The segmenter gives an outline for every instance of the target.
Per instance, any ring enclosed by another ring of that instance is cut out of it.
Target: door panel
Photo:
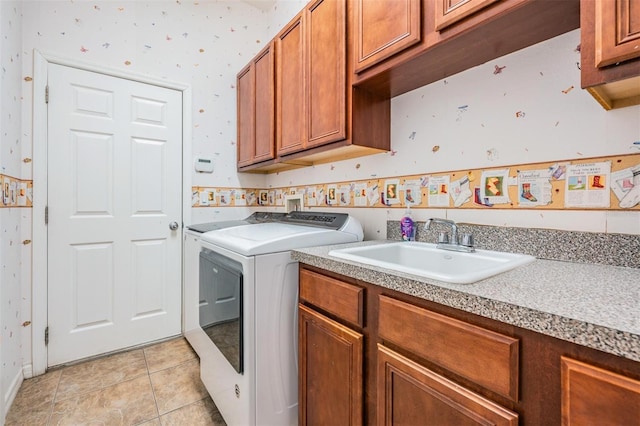
[[[102,325],[112,324],[114,279],[113,270],[113,244],[81,244],[71,246],[71,257],[73,264],[73,272],[72,281],[73,291],[72,296],[74,300],[71,305],[75,307],[74,319],[71,329],[73,333],[84,329]]]
[[[74,175],[72,178],[76,185],[75,191],[72,193],[74,206],[74,215],[77,217],[85,215],[95,215],[101,213],[107,215],[113,215],[113,177],[113,135],[86,132],[72,131],[71,135],[72,151],[74,155],[71,166]]]
[[[166,256],[167,250],[166,248],[167,240],[152,240],[150,241],[133,241],[131,246],[132,250],[132,261],[135,290],[133,302],[133,319],[138,319],[153,315],[167,314],[166,297],[163,291],[157,291],[158,287],[165,289],[168,285],[161,269],[156,266],[167,261]]]
[[[132,140],[132,168],[133,190],[136,195],[132,200],[132,215],[147,214],[153,213],[162,215],[165,210],[165,205],[166,201],[164,195],[167,190],[166,186],[167,182],[165,177],[168,171],[165,169],[166,159],[166,148],[165,141],[136,138]]]
[[[182,222],[182,94],[178,91],[50,63],[48,70],[50,100],[48,107],[48,322],[49,328],[48,365],[55,365],[144,343],[179,334],[181,327],[181,232],[169,230],[169,222]]]

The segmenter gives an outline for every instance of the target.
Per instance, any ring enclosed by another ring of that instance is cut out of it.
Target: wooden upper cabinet
[[[439,31],[475,13],[494,3],[499,0],[435,0],[436,9],[435,14],[435,18],[436,30]]]
[[[390,0],[386,1],[366,0],[353,0],[353,10],[351,19],[355,69],[353,85],[376,94],[394,97],[519,50],[575,29],[579,27],[580,0]]]
[[[267,139],[262,139],[258,135],[265,132],[270,123],[260,111],[268,109],[261,101],[271,95],[261,83],[261,64],[266,68],[267,61],[252,64],[238,75],[238,169],[243,172],[268,173],[378,153],[390,150],[390,100],[388,96],[351,86],[354,76],[351,58],[351,32],[347,33],[348,23],[352,20],[355,0],[312,0],[274,38],[270,55],[275,68],[272,89],[274,93],[272,106],[275,152],[268,153]],[[252,93],[251,98],[258,101],[257,107],[243,93]],[[419,0],[410,0],[418,6]],[[252,139],[252,145],[243,142]],[[258,112],[255,117],[250,111]]]
[[[595,30],[596,34],[595,40],[596,66],[602,67],[640,57],[640,0],[596,0]]]
[[[385,59],[421,41],[421,0],[357,0],[355,7],[354,25],[355,33],[354,37],[355,61],[354,69],[356,73],[360,72]]]
[[[342,0],[317,0],[309,4],[276,38],[277,48],[277,102],[278,106],[277,135],[277,155],[285,155],[333,142],[347,139],[346,119],[347,115],[346,96],[346,2]]]
[[[561,357],[562,391],[562,426],[585,425],[640,425],[640,381],[582,362],[566,357]]]
[[[237,74],[237,82],[236,86],[237,90],[237,145],[238,167],[252,164],[255,152],[255,146],[254,142],[255,138],[254,115],[254,90],[255,84],[252,64],[250,64]]]
[[[275,158],[274,77],[274,66],[273,43],[269,43],[237,76],[237,110],[238,126],[237,130],[238,138],[237,144],[238,160],[238,167],[246,166]]]
[[[580,0],[581,32],[581,86],[585,89],[607,110],[640,104],[640,0]]]
[[[276,38],[277,66],[277,92],[276,96],[277,102],[277,116],[276,129],[277,151],[278,155],[296,152],[305,148],[305,98],[304,87],[305,77],[304,72],[305,58],[304,43],[305,35],[303,18],[304,14],[300,13],[286,26]]]
[[[274,107],[275,103],[274,72],[274,63],[273,44],[271,43],[254,59],[255,79],[255,117],[254,121],[255,129],[255,145],[254,162],[269,160],[275,158],[275,120]]]
[[[347,55],[346,44],[346,2],[342,0],[318,0],[308,5],[305,12],[307,64],[306,95],[307,104],[306,115],[307,148],[347,139],[346,119],[347,115],[346,104],[346,82],[347,74],[346,61]]]

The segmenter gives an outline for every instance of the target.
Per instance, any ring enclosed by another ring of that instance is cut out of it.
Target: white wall
[[[22,349],[21,280],[21,255],[23,250],[22,219],[26,209],[14,208],[0,208],[0,394],[0,423],[4,423],[5,408],[9,406],[22,380]],[[1,134],[0,153],[0,173],[17,178],[23,177],[21,171],[21,88],[22,84],[21,59],[22,52],[21,43],[21,3],[16,1],[1,1],[0,6],[0,127]]]
[[[632,143],[640,140],[640,105],[607,112],[585,91],[580,89],[579,53],[576,49],[580,42],[580,31],[576,30],[407,93],[392,99],[392,125],[391,134],[393,154],[387,153],[270,175],[267,182],[274,187],[366,179],[505,166],[633,153],[640,153],[640,148]],[[416,209],[413,215],[419,220],[438,215],[469,223],[601,232],[640,234],[640,212],[566,211],[469,210],[465,209],[432,210]],[[400,219],[403,209],[351,209],[351,213],[364,223],[366,239],[386,238],[385,219]],[[524,117],[515,116],[519,111],[524,112]],[[494,73],[497,67],[503,67],[500,73]]]

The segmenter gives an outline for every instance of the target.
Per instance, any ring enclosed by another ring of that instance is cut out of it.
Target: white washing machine
[[[216,311],[200,315],[200,327],[185,335],[200,357],[202,380],[228,425],[296,425],[298,420],[297,375],[297,316],[298,262],[291,260],[290,251],[297,248],[362,241],[363,237],[362,227],[356,219],[343,213],[292,212],[273,222],[237,226],[204,233],[201,238],[200,267],[201,288],[206,295],[200,298],[201,311],[208,310]]]

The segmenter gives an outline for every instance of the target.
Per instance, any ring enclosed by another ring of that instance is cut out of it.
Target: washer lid
[[[286,251],[298,248],[331,244],[337,244],[358,241],[358,237],[352,234],[335,230],[281,223],[260,223],[217,230],[204,233],[201,238],[203,242],[224,248],[248,256]]]
[[[248,217],[242,220],[234,220],[220,221],[198,224],[194,224],[187,226],[187,229],[202,233],[225,228],[258,223],[280,221],[285,215],[285,213],[275,212],[255,212]]]
[[[214,230],[222,229],[231,227],[240,226],[246,225],[252,223],[246,220],[230,220],[228,221],[222,221],[205,223],[199,224],[195,224],[187,226],[187,229],[197,232],[202,233],[208,232]]]

